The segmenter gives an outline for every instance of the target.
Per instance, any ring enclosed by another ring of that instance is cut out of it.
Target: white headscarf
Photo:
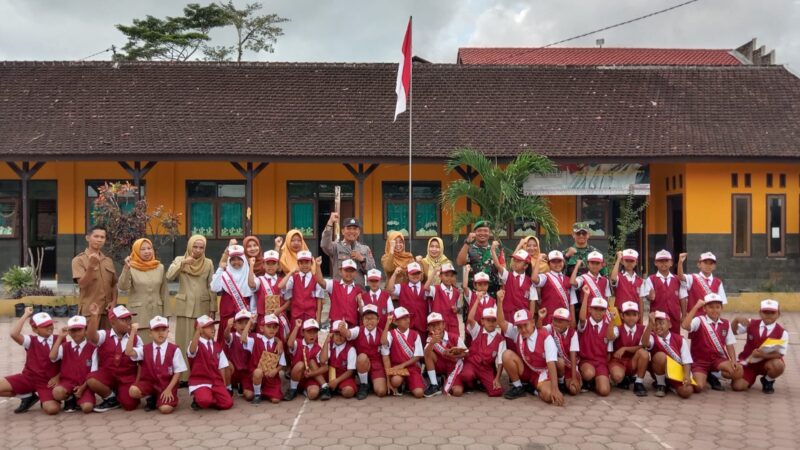
[[[238,257],[243,260],[243,265],[238,269],[234,268],[231,263],[231,256],[228,257],[227,266],[225,270],[231,277],[232,281],[238,286],[240,292],[243,297],[249,297],[253,295],[253,291],[248,284],[249,264],[245,255]],[[225,283],[222,283],[223,290],[229,293],[227,294],[233,295],[228,289]]]

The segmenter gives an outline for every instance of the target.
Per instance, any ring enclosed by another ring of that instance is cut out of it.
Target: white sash
[[[692,274],[695,284],[699,284],[702,288],[704,291],[705,295],[707,295],[713,293],[710,288],[707,284],[704,278],[697,274]]]
[[[460,375],[463,370],[464,363],[462,358],[456,360],[455,367],[448,376],[445,382],[444,389],[445,393],[449,394],[453,386],[455,379]]]
[[[275,292],[274,288],[275,284],[274,286],[265,275],[261,275],[263,276],[259,276],[259,278],[261,282],[261,284],[265,286],[265,289],[266,295],[280,295],[280,293],[276,292]]]
[[[556,289],[561,298],[564,303],[565,308],[569,309],[569,297],[564,288],[563,285],[557,276],[553,275],[550,271],[545,274],[547,276],[551,283]]]
[[[659,341],[664,349],[670,357],[680,364],[682,364],[682,358],[675,351],[670,345],[670,343],[660,336],[655,335]]]
[[[725,358],[730,360],[730,358],[725,348],[719,340],[717,333],[712,329],[710,325],[705,319],[705,317],[699,317],[700,320],[706,332],[710,338],[720,356]]]
[[[221,279],[226,288],[227,287],[226,291],[233,297],[238,307],[238,311],[249,310],[245,305],[243,297],[238,287],[228,272],[223,272]]]
[[[394,332],[394,341],[398,342],[402,351],[406,354],[407,358],[410,359],[414,357],[414,352],[411,348],[405,337],[397,330],[393,330]]]
[[[556,345],[559,356],[563,358],[566,367],[571,367],[571,360],[567,355],[563,347],[561,340],[561,334],[557,330],[553,329],[553,333],[551,333]]]
[[[584,283],[589,286],[590,289],[595,297],[599,297],[605,299],[605,295],[600,290],[593,278],[588,274],[584,274],[581,276],[584,280]],[[610,323],[612,321],[612,317],[610,311],[606,310],[606,317]]]
[[[528,353],[531,351],[527,347],[527,339],[524,339],[520,333],[517,338],[517,345],[520,352],[521,358],[527,367],[537,373],[545,372],[546,368],[537,368],[532,366],[523,353]],[[533,352],[535,354],[535,348]],[[538,333],[537,338],[538,340]]]

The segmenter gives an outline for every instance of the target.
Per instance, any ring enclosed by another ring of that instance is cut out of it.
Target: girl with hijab
[[[220,325],[217,334],[217,341],[224,346],[224,330],[229,320],[233,320],[237,312],[244,310],[250,311],[250,300],[258,288],[258,281],[253,272],[251,263],[246,256],[244,247],[240,245],[230,245],[223,254],[223,258],[211,281],[211,289],[221,294],[219,305]],[[253,258],[249,258],[254,265],[255,261]]]
[[[280,247],[280,264],[281,272],[285,275],[291,274],[294,269],[298,267],[297,256],[298,252],[309,249],[304,239],[301,230],[293,229],[288,231],[284,240],[276,239],[276,247]],[[312,273],[316,273],[316,262],[312,261]]]
[[[255,262],[253,266],[253,271],[256,276],[260,276],[265,274],[263,257],[263,253],[260,241],[256,236],[248,236],[243,239],[243,245],[247,259],[255,258]]]
[[[423,277],[423,281],[426,281],[429,273],[433,273],[432,285],[438,285],[441,281],[437,273],[440,269],[442,265],[448,263],[452,264],[451,262],[444,253],[444,247],[443,240],[438,237],[433,237],[429,239],[427,246],[427,255],[423,258],[418,256],[418,259],[422,267]]]
[[[532,235],[530,236],[526,236],[521,239],[515,250],[516,251],[522,249],[526,250],[531,257],[531,263],[526,270],[526,274],[530,276],[532,272],[533,265],[538,261],[539,269],[539,273],[546,273],[549,269],[546,253],[541,252],[539,241],[537,237]]]
[[[135,241],[132,247],[131,255],[125,258],[124,266],[119,281],[119,288],[128,293],[128,309],[137,316],[137,321],[140,325],[138,336],[146,344],[152,342],[149,330],[149,324],[151,319],[156,316],[165,316],[165,306],[168,302],[169,294],[164,266],[156,258],[155,253],[151,240],[142,238]]]
[[[405,251],[405,240],[403,234],[397,231],[389,231],[385,248],[385,254],[381,257],[381,261],[384,271],[388,276],[394,273],[397,268],[405,269],[408,264],[415,261],[414,256],[409,252]],[[405,270],[396,276],[395,283],[400,284],[407,282],[407,274]]]
[[[214,271],[213,263],[205,254],[207,242],[205,237],[201,235],[193,235],[188,239],[186,253],[182,256],[177,256],[167,270],[166,277],[169,281],[178,280],[178,292],[175,298],[175,311],[176,319],[175,342],[181,349],[185,349],[189,344],[194,334],[196,318],[205,315],[215,318],[217,309],[216,294],[210,287]],[[188,370],[181,375],[181,381],[188,381]]]

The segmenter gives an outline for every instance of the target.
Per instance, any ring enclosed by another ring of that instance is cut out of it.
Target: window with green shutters
[[[424,238],[441,235],[441,211],[439,201],[442,185],[438,182],[415,182],[412,187],[412,212],[413,226],[409,227],[408,220],[409,216],[408,191],[408,182],[383,182],[384,217],[384,232],[399,231],[405,236],[409,236],[410,227],[413,232],[411,238]]]
[[[187,229],[189,234],[199,234],[211,239],[218,239],[241,238],[244,234],[245,208],[245,182],[221,181],[187,181],[188,224]]]

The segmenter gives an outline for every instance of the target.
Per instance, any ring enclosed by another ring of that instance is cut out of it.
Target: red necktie
[[[212,346],[210,341],[207,341],[207,348],[209,353],[213,355],[213,351]]]
[[[418,295],[418,289],[416,285],[413,285],[412,288],[413,291],[415,296]]]
[[[762,325],[761,330],[761,339],[764,340],[766,339],[767,335],[767,327]]]
[[[373,304],[377,304],[378,300],[377,295],[373,293],[372,296],[372,302]]]
[[[716,333],[718,328],[718,323],[716,322],[713,323],[713,328]]]
[[[116,351],[120,353],[122,352],[122,347],[121,343],[122,339],[117,336],[114,336],[114,338],[116,342]]]
[[[161,351],[160,346],[157,346],[156,349],[155,362],[156,366],[160,366],[164,364],[162,362]]]
[[[593,326],[595,327],[595,329],[598,334],[600,333],[600,326],[601,325],[597,324]]]
[[[80,353],[80,346],[78,345],[74,345],[73,348],[76,355],[79,355]]]
[[[629,339],[632,340],[633,340],[634,336],[634,332],[629,330]]]
[[[369,345],[374,345],[374,338],[372,334],[368,333],[368,341]]]

